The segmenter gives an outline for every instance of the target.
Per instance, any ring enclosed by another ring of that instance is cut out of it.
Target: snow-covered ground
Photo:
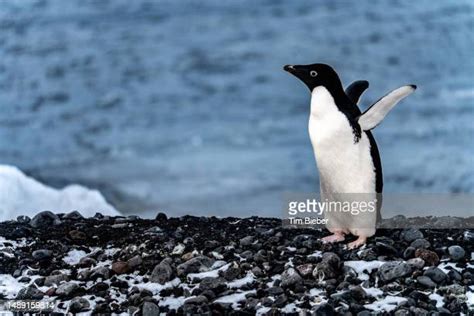
[[[0,221],[14,219],[20,215],[34,216],[38,212],[47,210],[62,213],[66,213],[77,210],[84,216],[89,217],[93,216],[97,212],[104,214],[116,216],[120,214],[110,205],[98,191],[89,189],[79,185],[69,185],[61,189],[55,189],[41,183],[32,178],[27,176],[16,167],[5,165],[0,165]]]
[[[365,3],[346,1],[204,1],[46,1],[2,1],[0,15],[0,162],[17,166],[54,188],[76,183],[99,189],[116,208],[130,212],[146,209],[154,215],[158,208],[176,216],[185,213],[244,216],[253,215],[280,215],[270,212],[281,208],[281,191],[311,192],[317,189],[318,180],[307,132],[308,96],[305,86],[281,70],[284,64],[322,62],[333,64],[346,85],[357,79],[369,79],[370,87],[362,99],[363,109],[390,90],[408,83],[418,84],[418,90],[394,110],[374,132],[380,148],[384,170],[386,192],[474,192],[473,156],[474,38],[472,31],[473,1],[381,1]]]

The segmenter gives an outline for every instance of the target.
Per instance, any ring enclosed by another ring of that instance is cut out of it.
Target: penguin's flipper
[[[357,120],[362,130],[367,131],[372,129],[376,127],[384,118],[391,109],[400,101],[415,91],[416,87],[415,85],[406,85],[392,91],[380,99],[372,105],[363,113],[359,116]]]
[[[359,81],[355,81],[348,86],[345,90],[345,93],[354,104],[358,104],[359,101],[362,94],[369,86],[369,82],[364,80],[357,80]]]

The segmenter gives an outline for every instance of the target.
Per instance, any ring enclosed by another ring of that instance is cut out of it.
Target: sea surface
[[[370,86],[360,103],[363,109],[391,90],[405,84],[415,83],[419,90],[397,106],[374,132],[382,157],[386,192],[472,193],[474,189],[474,5],[472,1],[379,1],[375,2],[341,1],[134,1],[42,1],[0,1],[0,163],[14,165],[53,188],[76,183],[99,189],[116,208],[125,213],[152,216],[159,210],[173,216],[187,214],[228,216],[279,215],[284,192],[318,192],[318,176],[307,131],[309,95],[306,87],[281,69],[283,65],[322,62],[334,65],[345,85],[357,79],[369,80]]]

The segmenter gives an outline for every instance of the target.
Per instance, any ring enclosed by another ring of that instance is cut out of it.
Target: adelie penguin
[[[366,243],[367,238],[375,234],[377,218],[380,216],[381,196],[383,186],[382,169],[380,158],[376,142],[371,132],[384,118],[391,109],[401,100],[410,94],[416,89],[416,85],[406,85],[392,91],[380,99],[362,113],[358,108],[357,103],[361,94],[368,86],[368,81],[356,81],[344,91],[341,81],[333,68],[325,64],[311,64],[309,65],[285,65],[284,69],[302,81],[309,89],[311,93],[311,105],[309,121],[309,133],[320,177],[320,193],[322,201],[344,202],[340,199],[351,199],[350,196],[364,202],[376,201],[375,210],[354,214],[343,212],[324,212],[327,222],[326,226],[332,235],[323,238],[323,242],[339,242],[345,240],[345,235],[351,233],[359,238],[347,245],[350,249],[358,247]]]

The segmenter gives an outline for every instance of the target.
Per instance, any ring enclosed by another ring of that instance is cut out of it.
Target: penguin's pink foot
[[[327,236],[321,239],[322,242],[325,243],[331,243],[340,242],[345,240],[344,234],[342,233],[337,232],[332,235],[328,236]]]
[[[359,236],[357,240],[354,241],[347,244],[347,247],[349,250],[359,248],[361,246],[366,244],[367,238],[368,237],[363,236]]]

